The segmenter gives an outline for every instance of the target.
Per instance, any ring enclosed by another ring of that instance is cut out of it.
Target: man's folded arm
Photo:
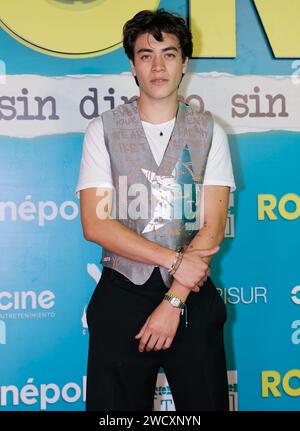
[[[205,186],[204,204],[204,226],[201,228],[185,250],[186,253],[193,250],[199,250],[208,249],[216,246],[220,246],[225,236],[225,232],[229,200],[229,193],[230,187],[226,186],[209,185]],[[185,301],[191,291],[176,280],[174,280],[169,290],[169,292],[179,296]],[[208,264],[212,258],[212,256],[207,257],[202,257],[202,260]]]
[[[171,266],[174,259],[174,251],[158,244],[143,237],[110,216],[112,201],[112,189],[108,188],[88,188],[80,191],[80,202],[81,220],[84,236],[86,240],[99,244],[104,248],[126,258],[143,263],[158,265],[167,268]]]

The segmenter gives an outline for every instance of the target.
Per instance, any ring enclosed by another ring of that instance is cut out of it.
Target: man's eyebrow
[[[152,52],[158,50],[164,51],[163,52],[172,50],[178,52],[178,48],[174,46],[170,46],[162,49],[158,48],[152,49],[146,48],[142,48],[137,51],[137,55],[138,54],[145,52]]]

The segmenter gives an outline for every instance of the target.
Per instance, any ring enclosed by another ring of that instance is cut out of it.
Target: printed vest
[[[210,112],[201,113],[180,101],[173,131],[159,167],[153,156],[142,125],[137,105],[137,100],[102,113],[105,142],[106,147],[110,157],[113,182],[115,190],[114,212],[113,217],[126,226],[145,238],[168,248],[175,250],[180,247],[187,246],[199,229],[199,221],[201,189],[212,140],[213,126],[213,119]],[[124,275],[134,283],[140,285],[145,283],[151,275],[155,265],[141,263],[116,254],[103,248],[102,262],[104,266],[110,267]],[[167,269],[160,267],[161,274],[166,286],[170,287],[173,277],[169,275]]]

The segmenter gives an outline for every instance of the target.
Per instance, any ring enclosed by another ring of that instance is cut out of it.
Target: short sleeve
[[[221,126],[214,120],[213,134],[212,143],[207,162],[204,178],[203,185],[222,185],[229,186],[231,192],[235,191],[236,187],[233,172],[230,152],[227,135]]]
[[[89,124],[84,137],[80,167],[78,180],[75,192],[78,198],[80,197],[79,191],[87,188],[96,187],[109,187],[113,188],[113,184],[111,170],[110,158],[105,145],[103,126],[103,124],[100,116],[93,119]]]

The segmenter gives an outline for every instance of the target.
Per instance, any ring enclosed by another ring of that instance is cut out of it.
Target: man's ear
[[[183,63],[183,67],[182,72],[184,75],[186,72],[188,67],[189,57],[186,57]]]
[[[129,60],[130,62],[131,71],[134,77],[135,75],[136,77],[136,73],[134,64],[132,60]]]
[[[139,87],[139,84],[136,76],[136,72],[134,64],[132,60],[129,60],[130,62],[131,71],[134,78],[137,86]]]

